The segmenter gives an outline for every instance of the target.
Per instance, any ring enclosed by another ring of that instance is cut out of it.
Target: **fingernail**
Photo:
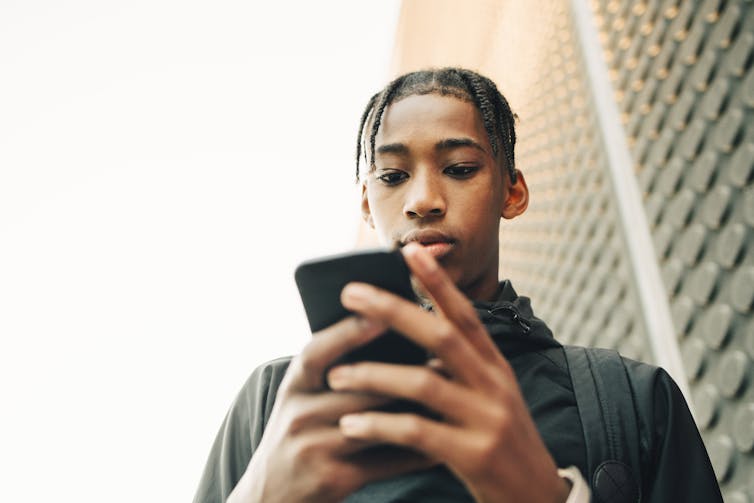
[[[351,371],[351,367],[343,365],[331,369],[328,373],[328,383],[331,389],[339,389],[344,387],[347,385]]]
[[[342,296],[349,299],[354,300],[366,300],[370,294],[370,290],[368,286],[362,284],[356,283],[348,283],[344,288],[342,292]]]
[[[350,436],[357,435],[365,431],[367,422],[363,416],[356,414],[348,414],[350,415],[345,415],[340,418],[339,424],[341,431],[344,435]]]

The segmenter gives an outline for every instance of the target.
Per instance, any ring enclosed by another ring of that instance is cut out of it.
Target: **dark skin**
[[[376,230],[383,245],[401,245],[415,281],[435,308],[431,313],[384,290],[363,284],[350,283],[342,292],[342,303],[356,314],[320,332],[293,361],[283,381],[269,423],[259,447],[229,501],[338,501],[366,483],[442,463],[463,481],[477,502],[525,501],[564,502],[569,490],[535,427],[511,367],[490,338],[468,299],[493,299],[498,287],[498,235],[500,218],[513,218],[524,212],[528,204],[528,189],[520,172],[515,184],[509,183],[502,160],[493,156],[481,119],[471,102],[431,94],[404,98],[387,108],[376,142],[375,165],[364,181],[362,210],[366,221]],[[378,336],[389,325],[437,356],[432,365],[414,366],[367,362],[335,367],[326,376],[332,391],[325,388],[324,373],[337,358],[354,347]],[[373,409],[395,397],[412,399],[439,413],[441,421],[416,415],[378,412]],[[387,443],[407,449],[383,453],[386,457],[366,455],[364,448]]]

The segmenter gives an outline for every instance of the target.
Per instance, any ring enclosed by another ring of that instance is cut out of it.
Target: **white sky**
[[[294,2],[135,0],[129,2],[4,0],[0,5],[0,433],[0,465],[4,501],[190,501],[212,441],[231,400],[253,368],[267,359],[297,351],[310,337],[293,279],[293,270],[300,260],[352,248],[359,220],[357,187],[353,184],[353,152],[358,119],[368,97],[386,82],[399,0]]]

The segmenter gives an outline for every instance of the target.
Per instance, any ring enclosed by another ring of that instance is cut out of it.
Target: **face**
[[[365,220],[376,230],[382,245],[401,246],[416,240],[432,253],[462,291],[471,299],[489,299],[495,296],[498,285],[499,226],[501,217],[512,218],[522,213],[528,204],[528,191],[520,172],[516,184],[511,184],[503,160],[494,157],[481,118],[474,104],[457,98],[432,94],[406,97],[389,106],[385,111],[375,144],[375,167],[369,172],[363,185],[362,209]]]

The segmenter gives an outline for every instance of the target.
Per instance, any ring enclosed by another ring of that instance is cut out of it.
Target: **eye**
[[[444,173],[455,178],[459,178],[462,179],[471,177],[477,170],[478,172],[479,167],[475,165],[454,165],[448,167],[444,169]]]
[[[408,177],[407,173],[399,171],[392,171],[390,172],[386,172],[376,177],[377,180],[386,185],[391,186],[397,185],[407,179]]]

